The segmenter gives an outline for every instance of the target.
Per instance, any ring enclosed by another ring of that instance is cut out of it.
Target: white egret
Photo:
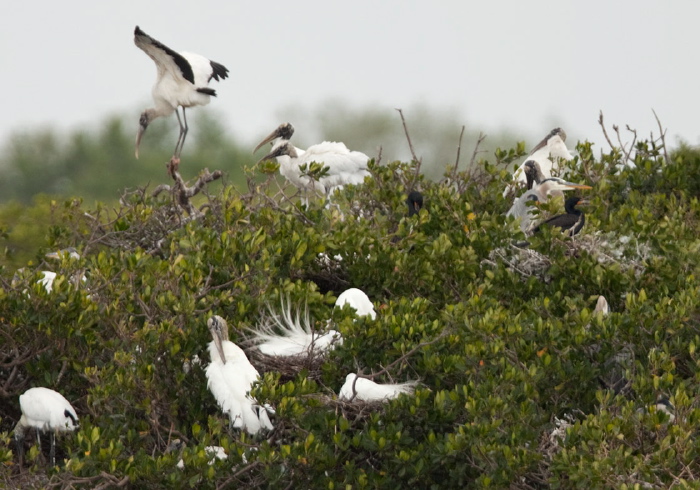
[[[347,304],[356,310],[357,316],[369,316],[372,320],[376,319],[376,313],[373,305],[368,296],[361,290],[357,288],[349,288],[342,293],[338,297],[335,304],[336,307],[341,308],[346,304]]]
[[[57,432],[67,432],[75,430],[78,426],[78,418],[75,410],[67,400],[59,392],[43,387],[37,387],[29,389],[19,397],[20,407],[22,414],[14,429],[14,436],[17,448],[20,466],[23,461],[25,432],[29,428],[36,428],[37,441],[41,449],[40,432],[44,431],[49,433],[50,441],[50,466],[55,466],[55,436]]]
[[[379,384],[369,379],[361,377],[354,373],[351,373],[346,376],[346,380],[339,392],[339,399],[347,401],[364,401],[368,402],[381,401],[386,401],[390,399],[396,398],[401,394],[412,394],[418,382],[412,381],[400,384]]]
[[[322,194],[329,194],[347,184],[362,185],[365,177],[370,176],[367,165],[369,157],[361,152],[349,150],[344,143],[327,141],[311,146],[305,151],[295,147],[289,140],[294,131],[293,125],[285,122],[256,146],[255,151],[267,143],[273,142],[273,147],[260,161],[276,159],[280,165],[280,173],[297,187],[306,190],[314,190]],[[327,168],[327,174],[317,180],[305,175],[300,167],[304,166],[308,169],[310,164],[315,162]]]
[[[212,316],[207,323],[213,339],[208,346],[211,361],[206,370],[209,388],[223,412],[229,415],[233,427],[245,430],[251,434],[256,434],[262,429],[274,429],[268,415],[269,407],[260,406],[249,394],[253,384],[259,379],[259,373],[249,361],[244,351],[234,343],[228,340],[228,327],[226,322],[221,316]]]
[[[207,105],[216,94],[215,90],[207,86],[212,78],[217,81],[228,78],[228,69],[222,65],[197,54],[185,52],[178,53],[148,35],[137,26],[134,31],[134,43],[141,49],[155,62],[157,69],[157,79],[152,91],[155,107],[147,109],[141,114],[135,148],[135,155],[138,159],[140,141],[149,124],[155,119],[162,116],[168,116],[175,112],[180,126],[180,132],[173,156],[172,162],[177,164],[183,147],[188,130],[185,109],[190,107]],[[181,120],[178,108],[182,106],[182,118]]]

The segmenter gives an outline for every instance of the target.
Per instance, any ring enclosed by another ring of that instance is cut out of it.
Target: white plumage
[[[413,381],[400,384],[379,384],[369,379],[361,377],[354,373],[351,373],[346,376],[346,380],[339,392],[339,399],[349,401],[365,401],[369,402],[378,401],[385,401],[391,399],[396,398],[401,394],[411,394],[415,389],[417,382]]]
[[[180,126],[180,132],[172,159],[178,161],[188,129],[185,108],[209,104],[211,97],[216,96],[216,92],[207,86],[212,78],[218,81],[228,77],[228,69],[222,65],[197,54],[185,52],[178,53],[148,35],[137,26],[134,32],[134,43],[141,49],[155,62],[157,69],[157,79],[152,91],[155,107],[147,109],[141,114],[139,131],[137,135],[135,154],[137,159],[141,139],[150,122],[159,117],[168,116],[175,112]],[[183,118],[181,121],[178,109],[182,107]]]
[[[376,317],[376,313],[373,305],[368,296],[361,290],[357,288],[350,288],[343,292],[337,299],[335,305],[336,307],[341,308],[346,304],[347,304],[356,310],[356,316],[369,316],[373,321]]]
[[[551,177],[551,173],[554,163],[560,160],[571,160],[573,157],[566,146],[565,142],[566,138],[566,133],[560,128],[555,128],[541,141],[533,149],[519,168],[514,173],[514,183],[526,184],[525,165],[528,161],[534,161],[538,163],[541,169],[542,174],[544,179]],[[504,198],[513,188],[512,184],[507,187],[503,194]]]
[[[327,141],[311,146],[305,151],[294,146],[289,141],[294,132],[293,126],[289,123],[284,123],[257,145],[255,151],[267,143],[274,142],[270,152],[263,157],[260,161],[276,159],[280,165],[280,173],[297,187],[308,190],[314,190],[322,194],[329,194],[347,184],[363,184],[366,176],[371,176],[368,170],[369,157],[361,152],[349,150],[344,143]],[[316,181],[311,179],[308,175],[304,175],[300,167],[305,165],[308,171],[310,164],[315,162],[328,168],[327,174]]]
[[[213,338],[208,347],[211,361],[206,370],[209,388],[223,412],[229,415],[233,427],[246,430],[249,434],[256,434],[262,429],[274,429],[267,412],[272,410],[268,407],[260,406],[249,394],[253,384],[259,379],[259,374],[255,368],[249,361],[244,351],[234,343],[228,340],[228,327],[226,321],[218,316],[213,316],[208,321],[208,326]]]
[[[324,333],[315,331],[311,326],[307,309],[305,308],[302,316],[298,308],[295,316],[292,315],[290,303],[282,300],[280,315],[268,307],[269,315],[260,322],[257,329],[253,331],[253,341],[261,352],[266,355],[282,357],[300,355],[320,355],[333,348],[336,343],[342,343],[342,337],[340,333],[331,329]]]
[[[36,387],[28,390],[19,397],[20,407],[22,414],[14,429],[14,435],[17,446],[20,464],[22,463],[23,453],[23,445],[26,429],[33,428],[37,430],[37,438],[40,446],[40,431],[49,432],[51,442],[50,463],[52,467],[55,463],[55,433],[73,431],[78,427],[78,418],[75,410],[67,400],[59,392],[43,387]]]

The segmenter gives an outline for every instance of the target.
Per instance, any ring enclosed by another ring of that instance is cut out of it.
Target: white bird
[[[369,316],[372,320],[376,319],[376,313],[373,305],[368,296],[361,290],[357,288],[350,288],[341,293],[337,299],[335,305],[336,307],[341,308],[346,304],[347,304],[356,310],[357,316]]]
[[[255,147],[254,152],[267,143],[273,142],[271,150],[260,161],[276,158],[280,166],[280,173],[298,188],[308,190],[314,190],[321,194],[329,194],[347,184],[362,184],[366,176],[371,176],[368,166],[369,157],[361,152],[349,150],[344,143],[327,141],[311,146],[305,151],[295,147],[289,141],[294,131],[293,126],[289,123],[283,123]],[[309,169],[310,164],[315,162],[328,168],[327,174],[316,180],[305,174],[301,167]]]
[[[543,178],[547,178],[551,177],[551,171],[555,162],[562,160],[569,160],[573,159],[573,155],[568,150],[565,143],[566,137],[566,133],[560,128],[555,128],[541,141],[532,150],[523,163],[514,173],[514,183],[526,184],[525,166],[528,161],[535,161],[540,165]],[[504,198],[513,188],[513,184],[507,186],[503,194]]]
[[[591,189],[591,186],[566,181],[562,179],[555,177],[544,178],[539,164],[533,160],[528,160],[523,166],[526,178],[527,186],[528,190],[516,199],[505,216],[512,216],[520,221],[520,227],[523,233],[528,233],[532,227],[534,218],[533,213],[533,205],[541,204],[547,201],[551,196],[563,195],[563,191],[578,189]]]
[[[273,409],[260,406],[249,394],[253,384],[259,380],[259,373],[249,361],[244,351],[234,343],[228,340],[228,327],[226,321],[219,316],[212,316],[208,321],[208,327],[212,335],[213,339],[208,346],[211,361],[206,370],[209,388],[223,412],[229,415],[233,427],[246,430],[249,434],[256,434],[262,429],[274,429],[267,412]]]
[[[135,155],[138,159],[140,141],[149,124],[155,119],[162,116],[168,116],[175,112],[180,126],[180,132],[173,156],[173,162],[178,163],[188,130],[185,109],[190,107],[207,105],[216,94],[215,90],[207,86],[213,77],[217,81],[228,78],[228,69],[222,65],[197,54],[185,52],[178,53],[148,35],[136,26],[134,33],[134,43],[141,49],[155,62],[157,69],[157,79],[152,91],[155,107],[147,109],[140,116],[140,125],[136,140]],[[178,110],[182,106],[182,121]]]
[[[22,414],[14,429],[14,435],[21,467],[23,460],[25,433],[28,427],[36,429],[38,444],[41,449],[40,432],[45,431],[49,433],[50,439],[50,466],[55,466],[55,433],[60,432],[74,431],[78,426],[78,418],[75,410],[71,405],[59,392],[43,387],[35,387],[28,390],[19,397],[20,407]]]
[[[253,331],[253,341],[264,355],[283,357],[301,355],[320,355],[334,348],[336,343],[342,343],[342,337],[340,333],[331,329],[324,333],[316,331],[312,328],[309,319],[308,308],[304,309],[303,317],[298,308],[294,317],[289,302],[281,301],[281,314],[277,314],[268,306],[269,315],[260,322],[257,329]]]
[[[609,305],[606,299],[603,295],[599,295],[596,305],[593,311],[593,315],[596,315],[598,313],[602,313],[603,316],[607,316],[609,313]]]
[[[390,399],[396,398],[401,394],[412,394],[418,382],[412,381],[400,384],[379,384],[369,379],[361,377],[354,373],[351,373],[346,376],[346,380],[339,392],[339,399],[349,401],[364,401],[368,402],[381,401],[386,401]]]

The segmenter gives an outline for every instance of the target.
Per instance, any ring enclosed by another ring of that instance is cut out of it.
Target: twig
[[[383,147],[380,145],[377,158],[375,159],[375,163],[376,165],[380,165],[382,158]]]
[[[604,123],[604,119],[602,109],[599,114],[599,118],[598,122],[602,129],[605,138],[611,148],[611,149],[615,149],[614,145],[611,141],[606,130]]]
[[[485,151],[486,150],[479,151],[479,147],[484,140],[486,139],[487,135],[480,132],[478,137],[477,142],[473,151],[472,156],[470,160],[469,167],[473,167],[474,164],[478,153]]]
[[[405,134],[408,142],[412,157],[413,161],[416,162],[416,166],[412,181],[409,188],[414,188],[419,176],[422,162],[416,155],[411,141],[409,133],[403,113],[401,108],[396,108],[400,115],[402,122]]]
[[[667,165],[671,163],[667,150],[666,140],[665,142],[666,131],[663,127],[661,123],[659,118],[654,109],[652,111],[659,127],[660,134],[660,138],[663,146],[664,152],[664,157]]]
[[[458,143],[456,158],[456,159],[454,167],[452,174],[452,180],[454,181],[456,178],[456,176],[458,169],[460,159],[461,147],[463,137],[465,129],[465,125],[462,125],[461,131]]]
[[[206,184],[222,177],[224,172],[217,170],[210,174],[209,169],[204,169],[195,183],[191,186],[187,186],[179,173],[176,169],[172,169],[170,174],[175,182],[172,187],[165,184],[158,185],[152,193],[152,197],[155,197],[164,191],[169,191],[173,195],[173,199],[180,207],[186,211],[189,216],[197,216],[201,213],[190,203],[190,198],[199,193]]]

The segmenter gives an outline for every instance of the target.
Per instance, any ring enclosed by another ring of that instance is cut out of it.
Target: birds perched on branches
[[[408,217],[413,216],[418,214],[420,210],[423,206],[423,195],[418,191],[414,190],[409,193],[407,198],[406,203],[408,207]]]
[[[259,405],[249,394],[253,384],[259,379],[259,373],[249,361],[244,351],[234,343],[229,340],[227,322],[221,317],[216,315],[209,318],[207,324],[213,339],[208,346],[211,361],[205,372],[208,382],[208,387],[214,396],[223,412],[229,415],[233,427],[244,430],[251,434],[256,434],[262,429],[272,430],[273,426],[268,415],[268,411],[273,412],[271,408]]]
[[[313,190],[321,194],[329,194],[347,184],[362,184],[367,176],[371,175],[368,170],[369,157],[361,152],[349,150],[344,143],[325,141],[319,144],[313,145],[304,151],[294,146],[290,141],[295,129],[290,123],[283,123],[256,146],[254,152],[266,144],[272,142],[273,146],[270,150],[260,161],[276,159],[280,165],[280,173],[299,189]],[[307,173],[312,163],[320,164],[328,169],[318,179],[314,178]]]
[[[155,62],[157,69],[157,79],[152,91],[155,107],[147,109],[140,116],[138,133],[136,138],[135,155],[138,159],[140,142],[149,124],[156,118],[170,115],[175,112],[180,127],[180,131],[171,162],[174,164],[178,163],[188,130],[185,108],[207,105],[216,94],[215,90],[207,86],[212,79],[219,81],[228,77],[229,70],[221,64],[210,60],[200,55],[187,52],[177,52],[148,35],[136,25],[134,32],[134,43],[141,49]],[[182,120],[178,111],[182,106]]]
[[[543,179],[551,176],[551,171],[555,162],[562,160],[571,160],[573,157],[566,146],[566,134],[562,128],[554,128],[550,133],[541,140],[532,150],[523,163],[514,173],[514,183],[526,184],[525,164],[529,161],[534,161],[538,163],[541,168]],[[507,186],[503,194],[505,198],[513,188],[513,184]]]
[[[567,232],[569,236],[573,236],[580,232],[585,223],[585,216],[583,212],[575,207],[578,205],[589,204],[589,201],[577,196],[567,198],[565,202],[565,209],[566,213],[549,218],[541,223],[533,229],[533,233],[538,233],[542,228],[542,226],[559,227],[562,232]]]
[[[20,467],[23,461],[25,433],[27,429],[32,428],[36,429],[37,441],[41,449],[40,432],[48,432],[50,440],[50,466],[55,466],[55,436],[57,432],[67,432],[75,430],[78,426],[78,417],[74,408],[59,392],[43,387],[36,387],[29,389],[19,397],[20,407],[22,414],[14,429],[14,436],[17,448]]]
[[[533,215],[533,205],[538,205],[547,201],[551,196],[562,195],[564,191],[576,189],[591,189],[591,186],[566,181],[560,178],[554,177],[544,178],[540,165],[535,160],[528,160],[523,166],[527,184],[527,189],[522,195],[515,199],[513,204],[506,215],[519,219],[521,229],[524,233],[528,233],[532,227]]]

